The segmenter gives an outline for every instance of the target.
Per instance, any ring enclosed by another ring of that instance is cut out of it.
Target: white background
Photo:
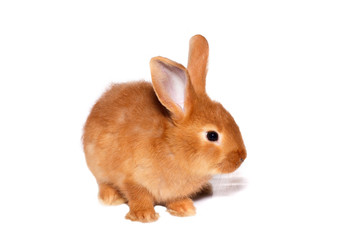
[[[0,1],[0,239],[138,239],[142,238],[159,239],[277,239],[360,239],[360,212],[359,202],[360,164],[360,9],[358,1],[183,1],[14,1]],[[156,223],[148,224],[134,223],[124,219],[128,206],[106,207],[98,204],[96,182],[87,168],[81,146],[82,127],[93,104],[110,83],[143,79],[150,80],[149,59],[160,54],[186,65],[187,61],[188,42],[191,36],[199,33],[207,37],[210,45],[210,57],[207,90],[212,98],[221,102],[232,114],[240,126],[248,152],[248,158],[238,171],[230,175],[217,177],[213,180],[214,196],[195,201],[197,216],[185,218],[172,217],[163,207],[156,206],[161,218]]]

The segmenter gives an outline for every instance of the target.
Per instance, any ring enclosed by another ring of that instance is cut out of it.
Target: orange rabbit
[[[94,105],[84,127],[83,141],[85,154],[88,166],[95,177],[99,186],[99,198],[103,203],[111,205],[128,202],[130,210],[126,218],[134,221],[149,222],[157,220],[159,216],[154,209],[154,204],[163,204],[171,214],[178,216],[189,216],[195,214],[195,208],[190,197],[202,190],[214,174],[234,172],[246,158],[246,151],[239,128],[230,114],[225,110],[221,104],[211,100],[205,92],[205,81],[207,72],[208,50],[207,40],[201,34],[191,37],[188,65],[187,69],[183,66],[166,58],[158,57],[152,58],[150,63],[152,83],[142,81],[112,85]]]

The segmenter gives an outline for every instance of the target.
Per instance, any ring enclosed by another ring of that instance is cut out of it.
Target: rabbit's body
[[[187,216],[195,214],[195,209],[190,197],[204,187],[213,174],[228,173],[237,169],[246,157],[246,150],[239,129],[231,115],[224,109],[222,105],[210,99],[205,92],[205,82],[208,53],[208,44],[204,37],[198,35],[191,38],[188,68],[163,57],[156,57],[151,60],[150,64],[152,79],[152,84],[145,81],[113,85],[95,104],[85,124],[83,138],[84,150],[88,166],[95,177],[99,186],[99,198],[106,204],[128,203],[130,210],[126,217],[132,220],[146,222],[154,221],[159,217],[154,208],[154,204],[164,204],[170,213],[177,216]]]
[[[172,136],[173,123],[169,118],[169,113],[158,100],[151,84],[145,81],[113,85],[100,99],[95,105],[83,130],[87,133],[84,137],[86,158],[89,167],[99,183],[105,183],[116,187],[118,191],[125,188],[124,183],[128,178],[140,184],[149,190],[158,204],[174,199],[190,195],[200,190],[203,185],[211,178],[210,174],[196,176],[186,168],[182,168],[179,164],[184,156],[177,153],[179,147]]]

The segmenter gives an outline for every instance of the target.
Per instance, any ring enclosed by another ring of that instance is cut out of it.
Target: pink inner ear
[[[185,92],[186,84],[187,80],[185,72],[183,70],[176,67],[163,64],[161,64],[161,70],[164,74],[164,78],[162,79],[164,88],[170,99],[175,103],[180,106],[183,111],[184,109],[185,96]]]

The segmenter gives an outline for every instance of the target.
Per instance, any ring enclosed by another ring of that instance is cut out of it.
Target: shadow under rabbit
[[[213,177],[210,181],[208,185],[203,188],[202,191],[192,198],[195,201],[214,196],[229,196],[234,194],[245,189],[247,185],[247,181],[244,177],[234,176],[230,176],[218,175]]]

